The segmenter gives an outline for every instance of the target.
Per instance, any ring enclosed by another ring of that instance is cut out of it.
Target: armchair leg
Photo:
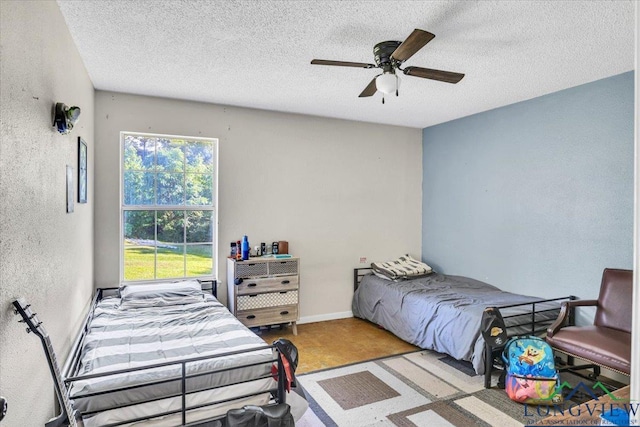
[[[557,368],[558,372],[570,372],[575,375],[583,378],[588,379],[597,380],[601,373],[601,367],[597,365],[593,364],[586,364],[580,365],[568,364],[561,368]],[[588,369],[592,370],[592,373],[587,375],[581,373],[576,371],[584,370]],[[574,357],[571,357],[573,362]]]

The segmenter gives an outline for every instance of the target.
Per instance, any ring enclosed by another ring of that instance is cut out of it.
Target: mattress
[[[505,292],[494,286],[471,278],[433,273],[429,276],[398,282],[394,282],[372,275],[364,276],[354,295],[352,309],[354,315],[380,325],[402,339],[422,348],[447,354],[457,359],[471,362],[477,374],[484,374],[484,340],[480,332],[482,313],[486,307],[528,303],[543,300],[539,298]],[[513,328],[530,320],[531,304],[522,306],[500,310],[511,335],[531,333],[529,327]],[[536,306],[536,321],[556,320],[559,310],[559,302],[546,302]]]
[[[198,358],[184,365],[186,374],[202,374],[185,380],[186,407],[226,400],[230,401],[188,412],[187,423],[226,413],[229,408],[252,404],[266,404],[270,397],[269,391],[277,387],[277,383],[270,375],[272,362],[275,358],[273,350],[265,347],[265,342],[245,327],[221,304],[212,296],[208,295],[202,301],[183,305],[165,305],[158,301],[160,305],[122,310],[119,297],[106,297],[96,305],[83,345],[78,369],[74,376],[79,378],[71,383],[69,394],[75,409],[88,414],[82,417],[86,426],[102,426],[114,423],[125,425],[174,426],[180,424],[180,415],[170,415],[139,423],[127,421],[181,408],[182,372],[182,360]],[[169,362],[180,362],[165,366],[136,370],[131,370]],[[94,374],[104,374],[98,377],[82,378]],[[162,384],[147,384],[162,379]],[[241,352],[233,355],[223,355],[231,352]]]

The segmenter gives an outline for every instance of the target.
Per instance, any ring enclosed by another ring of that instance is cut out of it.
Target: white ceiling
[[[57,0],[96,89],[130,93],[422,128],[632,70],[634,66],[634,1],[227,1],[166,0],[162,1]],[[458,85],[401,75],[400,97],[390,97],[383,106],[380,93],[368,98],[357,97],[379,70],[309,65],[312,58],[374,63],[372,49],[381,40],[404,40],[415,27],[434,33],[437,37],[403,64],[466,73],[465,77]]]

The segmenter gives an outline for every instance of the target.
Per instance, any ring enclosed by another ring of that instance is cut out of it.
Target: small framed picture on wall
[[[66,185],[67,195],[66,202],[67,200],[66,206],[66,210],[68,214],[74,212],[74,188],[73,171],[73,167],[69,165],[66,165]]]
[[[80,137],[78,137],[78,203],[87,203],[87,145],[85,141]]]

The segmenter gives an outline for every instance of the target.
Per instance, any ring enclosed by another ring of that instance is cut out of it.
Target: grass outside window
[[[210,245],[201,245],[187,246],[186,261],[187,270],[185,273],[184,264],[185,257],[181,244],[179,249],[157,247],[157,264],[158,278],[191,277],[208,276],[212,275],[212,253]],[[156,247],[145,245],[135,245],[125,244],[124,261],[125,280],[129,281],[154,279],[153,275],[156,252]]]

